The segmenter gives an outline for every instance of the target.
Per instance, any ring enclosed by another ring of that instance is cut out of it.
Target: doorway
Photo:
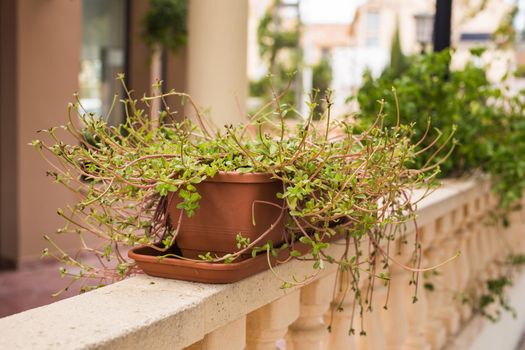
[[[12,268],[16,267],[16,259],[18,248],[17,219],[17,164],[16,160],[17,152],[17,119],[16,92],[17,88],[16,79],[16,11],[17,7],[16,0],[0,1],[0,269]]]

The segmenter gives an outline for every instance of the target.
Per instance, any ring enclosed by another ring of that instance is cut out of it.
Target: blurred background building
[[[45,176],[45,164],[27,143],[38,137],[36,131],[66,122],[67,104],[73,100],[73,93],[78,91],[81,102],[87,110],[100,114],[107,114],[114,94],[121,91],[116,77],[117,72],[126,72],[128,84],[141,96],[150,90],[150,52],[140,35],[142,19],[148,8],[148,1],[131,0],[37,1],[2,1],[0,9],[1,59],[0,115],[1,119],[1,157],[0,264],[5,267],[20,266],[38,260],[43,246],[42,235],[53,231],[61,224],[55,209],[72,201],[71,195],[51,183]],[[166,64],[163,78],[167,84],[181,90],[185,90],[185,54],[184,50],[176,56],[170,53],[165,56]],[[117,123],[124,114],[115,112],[113,123]]]

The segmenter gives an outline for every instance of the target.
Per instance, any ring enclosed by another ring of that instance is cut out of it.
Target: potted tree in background
[[[151,57],[150,80],[152,84],[152,94],[158,93],[160,87],[159,82],[164,80],[164,73],[168,51],[176,53],[187,44],[187,15],[188,7],[187,0],[150,0],[150,6],[143,19],[143,31],[142,36],[144,40],[149,47],[151,52]],[[151,102],[151,110],[150,114],[153,119],[157,121],[161,106],[159,99]]]

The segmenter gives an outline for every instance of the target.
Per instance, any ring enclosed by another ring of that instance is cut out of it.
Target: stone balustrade
[[[525,210],[519,208],[509,215],[509,225],[505,227],[494,220],[497,204],[487,182],[448,182],[418,205],[418,224],[420,228],[422,250],[422,267],[434,266],[461,252],[457,258],[431,272],[421,273],[418,282],[418,301],[413,304],[414,286],[409,284],[412,274],[396,264],[389,264],[392,280],[388,288],[376,283],[372,304],[373,312],[364,314],[362,324],[367,336],[360,336],[361,319],[354,316],[355,335],[349,336],[354,301],[346,288],[345,275],[336,273],[336,266],[329,265],[310,283],[284,290],[280,289],[281,284],[270,270],[233,284],[210,285],[139,276],[81,295],[46,306],[0,319],[0,349],[130,349],[255,350],[273,349],[314,350],[382,350],[467,349],[488,324],[470,305],[462,302],[461,296],[479,296],[487,279],[497,277],[504,272],[504,261],[510,253],[525,252]],[[281,277],[302,276],[311,272],[311,263],[292,261],[274,269]],[[400,244],[394,258],[410,265],[410,252]],[[334,255],[343,250],[343,246],[335,244],[329,248]],[[407,247],[414,241],[414,231],[406,233]],[[388,297],[388,310],[383,307]],[[326,328],[331,323],[331,332]]]

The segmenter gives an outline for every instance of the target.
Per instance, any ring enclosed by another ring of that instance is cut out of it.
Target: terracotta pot
[[[206,180],[196,186],[198,192],[201,196],[198,209],[191,218],[184,213],[176,242],[184,257],[198,259],[198,255],[210,252],[220,256],[238,251],[236,237],[239,232],[252,242],[266,232],[267,233],[258,246],[263,246],[269,239],[276,245],[283,243],[283,216],[280,208],[269,204],[255,203],[254,201],[267,201],[282,206],[284,201],[277,198],[276,194],[282,191],[282,183],[278,180],[271,178],[269,174],[255,173],[220,172],[212,178]],[[171,193],[171,197],[168,211],[173,228],[177,227],[180,211],[176,206],[181,200],[176,193]],[[252,221],[252,204],[254,209],[255,226]]]

